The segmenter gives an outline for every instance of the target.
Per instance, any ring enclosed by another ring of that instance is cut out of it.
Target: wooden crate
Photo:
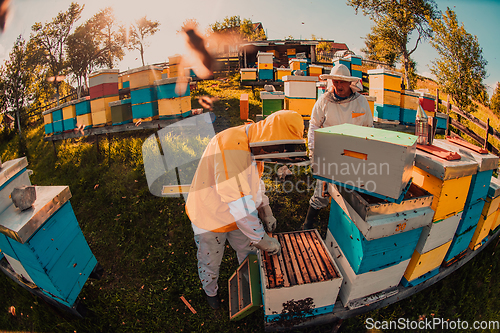
[[[241,80],[242,81],[256,81],[257,79],[257,69],[255,68],[242,68],[241,70],[240,68]]]
[[[416,246],[416,250],[420,253],[426,253],[452,240],[454,236],[456,231],[462,215],[462,211],[443,220],[436,221],[429,225],[423,227],[422,233]]]
[[[315,154],[312,166],[315,177],[353,189],[392,201],[400,199],[411,178],[413,161],[415,154],[417,137],[413,135],[375,128],[370,128],[349,124],[344,124],[315,130]]]
[[[345,307],[351,308],[357,308],[369,304],[370,296],[375,296],[374,299],[379,300],[391,292],[388,291],[398,286],[408,264],[410,259],[405,260],[395,265],[380,270],[367,272],[360,274],[356,274],[353,270],[330,230],[327,230],[327,234],[325,243],[331,254],[335,262],[339,268],[343,278],[342,286],[339,293],[339,297]]]
[[[72,209],[69,200],[71,195],[67,186],[36,186],[37,199],[32,208],[26,211],[20,211],[12,205],[1,213],[2,231],[4,237],[0,237],[0,247],[6,258],[17,274],[23,277],[32,287],[37,287],[45,294],[58,302],[70,307],[73,306],[85,282],[97,264],[97,260],[92,253],[82,233]]]
[[[284,92],[286,97],[293,98],[312,98],[316,99],[316,82],[318,81],[318,77],[304,76],[283,76],[284,86]]]
[[[253,254],[249,254],[247,257],[229,279],[228,283],[230,320],[235,321],[243,318],[261,308],[262,302],[260,283],[259,265],[257,255]]]
[[[296,98],[291,98],[285,97],[285,104],[284,109],[288,110],[292,110],[298,113],[305,119],[310,119],[311,113],[315,103],[316,103],[316,99]]]
[[[31,184],[28,173],[26,168],[28,164],[26,157],[22,157],[16,159],[3,162],[0,171],[0,213],[4,211],[8,207],[14,204],[10,198],[10,196],[14,188],[22,186],[30,186]],[[2,229],[0,226],[0,231]]]
[[[328,229],[337,241],[340,248],[347,259],[354,273],[361,274],[371,271],[376,271],[396,265],[401,262],[410,259],[414,251],[422,230],[422,226],[430,223],[432,217],[428,218],[424,216],[414,217],[409,223],[408,229],[403,228],[404,218],[403,214],[397,214],[400,216],[394,216],[396,227],[388,230],[383,230],[378,233],[391,234],[388,236],[368,240],[356,225],[364,222],[346,201],[339,200],[339,197],[332,197],[329,218]],[[370,230],[366,227],[362,227],[363,231]],[[392,227],[390,219],[387,224]]]
[[[278,239],[282,248],[280,255],[269,256],[265,251],[259,251],[259,257],[265,322],[276,322],[289,320],[293,318],[308,317],[331,312],[335,304],[342,281],[342,276],[330,253],[321,239],[317,230],[301,231],[275,234],[274,237]],[[297,306],[304,311],[291,312],[292,307]]]
[[[402,79],[401,81],[402,74],[398,72],[389,70],[383,68],[379,69],[368,70],[367,73],[369,76],[369,87],[370,91],[373,89],[384,89],[396,91],[401,91],[401,85]]]
[[[416,281],[418,281],[418,284],[423,282],[426,280],[421,278],[424,275],[440,267],[447,252],[452,242],[451,240],[442,245],[427,252],[421,253],[416,250],[413,254],[409,264],[404,274],[407,284],[413,286],[417,284]],[[432,276],[427,276],[427,279],[431,277]]]

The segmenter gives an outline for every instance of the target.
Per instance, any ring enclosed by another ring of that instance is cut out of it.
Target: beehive
[[[159,114],[158,113],[158,101],[153,101],[155,102],[150,102],[139,104],[132,104],[132,113],[134,122],[141,120],[148,121],[157,118]]]
[[[433,211],[430,207],[432,196],[428,193],[416,187],[413,188],[413,194],[407,194],[407,199],[398,204],[384,203],[384,201],[377,198],[358,194],[353,191],[342,190],[342,196],[331,184],[328,191],[332,196],[328,229],[337,242],[355,274],[361,274],[371,271],[377,271],[397,264],[411,258],[422,231],[422,227],[431,223],[433,215]],[[350,202],[356,203],[356,209],[351,206]],[[374,203],[369,205],[368,201]],[[360,216],[358,210],[364,217]]]
[[[262,102],[262,111],[264,117],[268,116],[276,111],[282,110],[284,107],[284,100],[285,96],[283,92],[276,91],[274,92],[260,91],[260,95]]]
[[[416,113],[419,105],[419,101],[420,93],[407,90],[401,90],[401,96],[400,103],[401,113],[400,122],[404,124],[415,124]]]
[[[240,68],[241,80],[242,81],[256,81],[257,79],[257,69],[255,68],[242,68],[241,70]]]
[[[63,117],[63,130],[66,131],[73,130],[76,126],[76,106],[75,108],[76,101],[70,101],[61,105],[62,109]]]
[[[382,68],[383,69],[376,69],[368,70],[367,73],[369,76],[370,91],[373,89],[396,91],[396,92],[401,90],[401,78],[402,76],[400,72],[393,71]]]
[[[42,112],[43,117],[44,115],[44,120],[45,124],[49,124],[48,121],[51,120],[51,126],[46,126],[49,128],[46,128],[46,132],[46,134],[50,134],[47,131],[53,130],[52,131],[52,133],[57,134],[63,132],[63,115],[61,106],[58,106]]]
[[[108,97],[95,99],[90,101],[91,106],[92,122],[93,126],[102,125],[110,125],[112,122],[111,113],[111,109],[109,103],[119,100],[119,95],[115,96]]]
[[[376,96],[374,117],[381,119],[396,121],[400,121],[401,87],[401,73],[384,69],[376,69],[372,70],[368,70],[367,72],[369,76],[369,96]]]
[[[288,110],[292,110],[298,113],[306,120],[310,119],[311,113],[313,108],[316,101],[316,99],[306,98],[289,98],[285,96],[285,102],[284,109]]]
[[[307,70],[307,59],[303,59],[293,58],[294,59],[289,59],[289,66],[292,72],[298,70],[308,71]]]
[[[129,88],[132,89],[143,88],[148,86],[152,86],[156,80],[161,80],[161,74],[162,70],[160,67],[152,66],[145,66],[130,70],[123,73],[124,79],[124,84],[127,80],[129,83]]]
[[[349,124],[344,124],[315,130],[315,148],[313,166],[313,174],[317,178],[372,195],[381,197],[393,202],[399,200],[404,191],[407,187],[412,174],[412,167],[416,149],[416,136],[397,132],[374,128],[370,128]]]
[[[275,234],[274,237],[278,239],[281,245],[281,254],[270,256],[264,251],[259,251],[259,257],[265,322],[274,322],[285,321],[295,317],[308,317],[331,312],[334,306],[342,281],[342,277],[339,270],[316,230],[303,231]],[[289,310],[295,307],[303,311]]]
[[[488,193],[488,197],[493,198],[500,196],[500,181],[497,177],[492,177],[489,188]],[[492,231],[497,229],[497,228],[500,223],[500,219],[497,215],[497,217],[493,222],[491,228]],[[500,213],[500,206],[498,209]]]
[[[390,294],[393,288],[397,287],[410,260],[408,259],[389,267],[380,270],[367,272],[360,274],[356,274],[353,270],[330,230],[327,230],[327,235],[325,241],[326,245],[339,268],[343,278],[342,286],[339,293],[339,297],[345,307],[352,309],[367,305],[366,299],[376,295],[375,299],[379,299],[386,294]]]
[[[420,97],[419,98],[420,104],[425,111],[433,113],[434,111],[435,113],[435,96],[427,93],[424,93],[422,92]]]
[[[440,129],[447,129],[448,124],[448,120],[449,116],[446,114],[441,113],[436,111],[435,116],[437,119],[437,128]]]
[[[351,70],[351,58],[338,58],[333,61],[333,65],[336,66],[340,64],[342,64],[346,66],[349,70],[350,72]]]
[[[426,253],[452,240],[454,236],[462,215],[462,211],[445,219],[435,221],[431,224],[423,227],[422,233],[416,247],[416,251],[420,253]]]
[[[434,195],[432,207],[435,212],[434,221],[442,220],[454,215],[464,210],[465,203],[470,186],[472,175],[477,172],[477,162],[462,156],[461,160],[447,160],[418,149],[415,156],[415,164],[412,175],[414,183],[423,188]]]
[[[76,127],[83,126],[83,129],[87,129],[92,127],[92,113],[86,113],[88,114],[78,115],[77,114],[76,121]]]
[[[176,78],[170,78],[168,79],[162,79],[154,82],[154,86],[156,90],[156,95],[158,100],[163,99],[176,98],[181,97],[190,96],[190,87],[189,82],[191,82],[191,78],[185,78],[186,82],[182,82],[185,87],[185,91],[180,95],[177,94],[176,90],[178,79]]]
[[[311,64],[311,65],[308,66],[308,75],[311,76],[315,76],[319,77],[323,72],[323,66]]]
[[[167,119],[185,117],[191,114],[191,108],[190,85],[191,78],[187,78],[186,89],[182,95],[177,95],[176,89],[178,82],[177,78],[171,78],[167,79],[163,79],[155,82],[155,86],[158,100],[158,114],[160,118]]]
[[[91,113],[90,98],[88,95],[87,97],[79,98],[81,99],[76,100],[75,107],[75,112],[77,116]]]
[[[276,71],[276,81],[283,81],[283,77],[286,76],[290,76],[292,72],[293,71],[289,68],[277,68]]]
[[[123,99],[125,100],[120,100],[109,103],[111,111],[111,119],[113,125],[119,125],[132,122],[133,119],[132,114],[131,99]]]
[[[52,134],[54,131],[53,126],[53,122],[52,113],[48,113],[43,115],[44,119],[44,124],[45,134],[48,135]]]
[[[274,57],[273,53],[267,52],[258,52],[257,56],[258,64],[258,74],[259,80],[273,80],[274,78],[273,59]]]
[[[316,82],[318,81],[318,77],[300,76],[294,76],[292,75],[283,77],[284,85],[284,93],[287,98],[299,98],[303,99],[305,98],[316,99]]]
[[[119,87],[118,82],[119,70],[115,69],[103,69],[92,73],[89,76],[89,94],[91,99],[106,97],[116,95],[118,95]]]

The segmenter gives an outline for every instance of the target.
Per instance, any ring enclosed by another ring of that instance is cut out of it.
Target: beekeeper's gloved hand
[[[259,216],[265,225],[268,232],[272,232],[275,230],[276,226],[276,220],[273,215],[272,211],[269,205],[265,205],[257,209],[258,210]]]
[[[258,243],[252,244],[256,247],[261,250],[268,252],[268,254],[273,255],[277,254],[279,255],[281,251],[281,246],[278,240],[269,236],[265,233],[262,239]]]
[[[256,243],[260,241],[265,233],[264,228],[258,216],[258,212],[253,201],[252,196],[249,195],[229,203],[228,204],[230,212],[234,218],[237,225],[240,230],[250,239],[252,243]]]

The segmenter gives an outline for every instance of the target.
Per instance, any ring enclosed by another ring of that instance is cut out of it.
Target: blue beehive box
[[[54,122],[58,121],[63,120],[63,116],[62,109],[57,109],[52,112],[53,122]]]
[[[155,86],[150,86],[152,87],[148,87],[139,89],[135,89],[131,90],[130,95],[131,93],[131,103],[134,104],[139,104],[153,102],[157,100],[157,96]]]
[[[444,262],[453,262],[454,258],[462,254],[468,247],[470,243],[475,232],[475,228],[472,228],[459,235],[455,235],[451,245],[444,259]]]
[[[178,95],[175,90],[177,84],[178,78],[174,77],[175,78],[168,78],[155,81],[154,84],[156,88],[157,100],[166,99],[190,96],[190,87],[189,82],[192,80],[189,77],[188,80],[185,92],[182,95]]]
[[[394,121],[399,121],[400,117],[400,108],[401,107],[387,104],[379,104],[375,103],[374,106],[374,117],[381,119],[389,120]]]
[[[259,69],[258,72],[259,80],[273,80],[274,77],[274,73],[272,69]]]
[[[75,111],[77,116],[91,113],[90,99],[88,98],[82,98],[76,102],[75,107]]]
[[[132,115],[134,120],[137,119],[154,117],[158,115],[158,103],[159,102],[155,101],[154,102],[139,104],[132,104]]]
[[[63,120],[58,120],[60,121],[54,121],[53,124],[53,128],[55,134],[60,133],[64,131]]]
[[[54,133],[53,123],[49,123],[51,124],[46,124],[44,125],[45,133],[46,135]]]
[[[63,127],[63,131],[67,131],[74,130],[76,126],[76,118],[70,118],[62,121]]]

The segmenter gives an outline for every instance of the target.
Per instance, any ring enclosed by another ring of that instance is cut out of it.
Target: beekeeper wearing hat
[[[364,126],[373,127],[373,121],[372,113],[366,98],[358,92],[362,90],[362,85],[359,78],[351,76],[349,69],[344,64],[339,64],[334,66],[329,74],[320,75],[321,80],[328,80],[327,92],[318,99],[313,108],[309,124],[308,135],[308,143],[309,153],[312,163],[320,163],[314,160],[314,131],[317,129],[347,123]],[[302,229],[312,229],[321,208],[326,207],[329,203],[329,198],[324,196],[324,186],[325,182],[317,179],[314,193],[309,202],[309,208]]]
[[[261,156],[274,156],[276,152],[282,151],[301,144],[303,156],[307,158],[303,136],[304,128],[302,117],[294,111],[283,110],[274,113],[264,120],[255,123],[229,128],[217,134],[208,144],[199,163],[191,185],[186,204],[186,212],[192,223],[195,242],[198,248],[197,255],[199,276],[209,304],[212,308],[217,309],[220,301],[217,294],[219,270],[224,251],[226,239],[237,253],[239,264],[243,261],[249,253],[255,252],[256,248],[266,251],[272,255],[280,252],[280,243],[266,234],[262,222],[266,223],[267,231],[272,232],[276,226],[276,220],[273,216],[261,177],[264,165],[262,161],[256,161],[254,154]]]

